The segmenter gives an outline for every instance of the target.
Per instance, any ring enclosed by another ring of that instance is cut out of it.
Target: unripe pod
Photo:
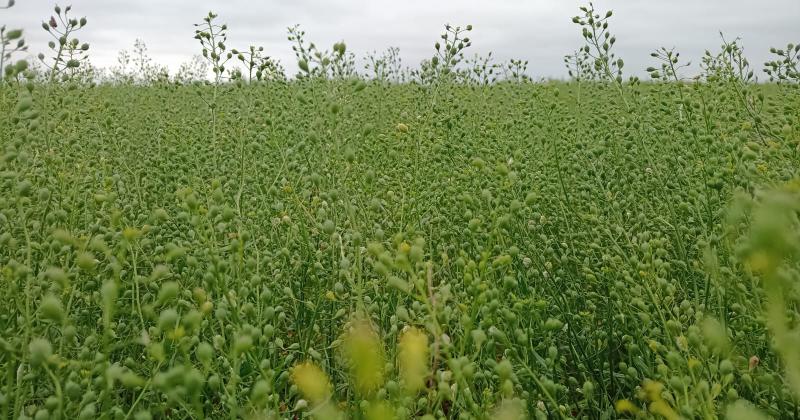
[[[42,299],[39,310],[42,318],[56,322],[61,322],[64,317],[64,311],[62,307],[61,301],[56,297],[52,295],[48,295]]]
[[[52,355],[53,350],[51,343],[47,339],[41,338],[35,338],[29,343],[30,362],[32,366],[38,366],[44,364]]]
[[[495,369],[500,379],[501,380],[505,380],[509,379],[513,373],[513,367],[510,362],[506,359],[505,359],[496,365]]]
[[[213,348],[209,343],[205,342],[201,342],[197,347],[195,351],[196,356],[198,360],[202,363],[207,366],[209,365],[212,359],[214,353]]]
[[[298,67],[303,71],[307,73],[309,72],[309,67],[307,61],[302,59],[298,61]]]
[[[159,317],[158,324],[158,328],[162,330],[162,331],[166,331],[172,328],[176,325],[179,315],[175,309],[169,308],[162,311]]]

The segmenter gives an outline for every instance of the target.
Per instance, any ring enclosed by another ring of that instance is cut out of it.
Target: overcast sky
[[[185,0],[72,0],[74,17],[86,16],[89,24],[78,34],[82,42],[90,42],[92,64],[104,67],[115,65],[118,51],[131,48],[136,38],[144,40],[153,59],[174,69],[200,51],[197,41],[193,39],[193,23],[199,22],[209,10],[214,10],[229,27],[229,46],[241,48],[254,44],[264,46],[267,53],[278,58],[293,74],[297,64],[286,37],[286,27],[300,23],[309,40],[326,47],[342,39],[357,56],[392,46],[399,47],[404,65],[415,65],[432,54],[434,45],[445,23],[474,26],[470,55],[492,51],[497,59],[520,58],[530,60],[529,73],[535,77],[564,77],[566,72],[561,58],[581,45],[580,29],[570,21],[584,2],[569,0],[310,0],[262,1],[227,0],[223,1]],[[758,71],[769,55],[769,46],[784,47],[788,42],[800,43],[800,0],[626,0],[604,1],[594,1],[598,10],[614,9],[611,28],[618,41],[615,47],[619,56],[625,59],[627,70],[642,75],[645,67],[654,64],[648,53],[659,46],[674,47],[696,65],[705,50],[719,48],[719,30],[730,38],[741,37],[747,55]],[[0,24],[23,29],[34,53],[46,49],[47,36],[40,24],[51,16],[53,3],[43,0],[17,0],[16,7],[0,11]]]

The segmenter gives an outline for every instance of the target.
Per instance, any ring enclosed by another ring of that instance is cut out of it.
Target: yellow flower
[[[384,384],[384,359],[383,344],[368,320],[355,320],[353,325],[345,334],[343,339],[345,355],[348,361],[355,389],[363,395],[370,395]]]
[[[304,362],[292,368],[291,377],[292,381],[299,389],[305,398],[315,404],[320,404],[329,398],[332,393],[332,386],[327,376],[321,368],[311,362]]]
[[[398,361],[400,373],[405,388],[410,392],[417,391],[425,386],[425,378],[428,373],[428,338],[425,333],[415,328],[410,328],[401,335],[399,342],[399,348]]]
[[[629,400],[625,399],[626,400],[620,400],[616,402],[615,407],[618,414],[636,414],[641,410],[637,407]]]

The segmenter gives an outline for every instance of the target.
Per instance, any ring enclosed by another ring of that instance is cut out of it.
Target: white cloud
[[[360,54],[397,45],[405,64],[415,64],[432,53],[432,47],[445,23],[474,25],[472,52],[484,54],[492,50],[498,59],[519,58],[530,60],[529,72],[536,76],[565,76],[561,58],[581,44],[580,31],[570,20],[582,2],[567,0],[437,0],[409,0],[402,2],[383,0],[300,0],[281,2],[169,0],[141,0],[134,2],[111,0],[73,0],[73,9],[77,16],[86,16],[90,22],[78,36],[92,45],[91,54],[93,64],[104,66],[115,65],[118,50],[130,48],[136,38],[144,39],[154,60],[173,69],[198,52],[192,24],[200,21],[209,10],[214,10],[230,28],[230,46],[242,48],[252,44],[264,46],[268,53],[280,59],[288,69],[295,69],[295,60],[286,36],[286,27],[298,23],[307,31],[308,38],[323,47],[345,39],[349,50]],[[604,0],[594,2],[599,10],[614,9],[611,27],[617,38],[617,54],[626,60],[626,69],[641,74],[651,62],[649,52],[660,46],[674,47],[688,59],[698,63],[704,50],[719,48],[719,30],[731,38],[741,36],[750,61],[759,69],[768,56],[768,47],[800,42],[800,0],[766,0],[759,2],[740,0],[673,0],[668,2],[651,0]],[[34,52],[46,49],[47,35],[40,27],[41,21],[52,15],[52,4],[41,0],[19,0],[14,8],[0,11],[0,22],[25,29],[28,42]]]

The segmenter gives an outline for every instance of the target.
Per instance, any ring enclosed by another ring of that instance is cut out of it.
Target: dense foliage
[[[226,27],[210,12],[195,33],[214,79],[204,84],[173,81],[146,57],[144,43],[137,43],[132,74],[129,55],[114,72],[128,82],[96,85],[81,75],[90,47],[70,37],[87,23],[61,10],[42,27],[55,37],[44,78],[10,56],[26,48],[20,33],[3,32],[5,79],[0,92],[0,413],[10,419],[93,418],[500,418],[787,418],[800,416],[800,330],[797,326],[800,272],[800,96],[797,68],[799,47],[790,44],[765,65],[774,84],[758,84],[737,39],[703,57],[703,75],[690,83],[680,78],[679,53],[663,48],[653,53],[652,84],[623,78],[624,61],[613,54],[608,20],[589,6],[575,19],[587,44],[565,59],[573,81],[532,84],[520,59],[504,67],[463,57],[471,27],[447,26],[433,58],[414,71],[401,70],[395,48],[367,63],[375,78],[360,77],[343,41],[327,52],[305,41],[302,29],[289,28],[301,72],[293,81],[259,47],[225,52]],[[228,61],[246,66],[232,72]]]
[[[481,416],[506,401],[520,401],[532,415],[610,416],[618,399],[643,407],[652,396],[638,393],[648,379],[663,386],[665,403],[683,416],[713,417],[727,402],[743,398],[778,416],[795,412],[795,403],[761,315],[767,292],[738,249],[750,236],[745,225],[726,223],[726,210],[736,193],[758,202],[761,187],[782,185],[792,212],[797,210],[800,98],[793,87],[753,87],[765,100],[760,125],[776,128],[781,140],[761,136],[736,97],[722,83],[627,86],[628,108],[611,85],[584,83],[437,87],[323,82],[222,87],[215,139],[198,88],[115,87],[2,89],[2,145],[0,217],[2,364],[5,375],[0,403],[7,416],[141,416],[289,415],[305,409],[289,372],[306,359],[327,371],[339,409],[350,414],[382,401],[402,415]],[[424,381],[418,389],[405,390],[398,360],[398,340],[407,329],[423,333]],[[374,354],[374,382],[352,377],[345,350],[346,332],[364,330]],[[792,309],[797,296],[793,285],[784,294]],[[797,263],[787,265],[796,285]]]

